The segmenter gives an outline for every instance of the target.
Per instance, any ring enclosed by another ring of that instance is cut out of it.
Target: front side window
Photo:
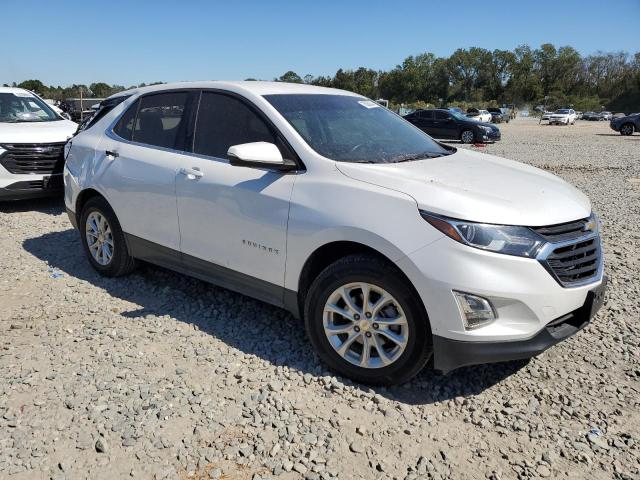
[[[409,123],[373,101],[360,97],[345,95],[309,94],[273,94],[264,97],[291,125],[318,154],[333,160],[345,162],[380,163],[390,163],[442,156],[453,152],[442,147],[427,135]]]
[[[0,92],[0,123],[19,123],[42,122],[56,121],[61,119],[43,100],[28,92],[23,92],[18,91],[14,92]]]
[[[195,132],[194,149],[195,153],[221,158],[226,158],[229,147],[235,145],[254,142],[261,142],[278,143],[273,132],[265,122],[248,106],[243,102],[231,96],[210,92],[203,92],[199,106]]]
[[[148,95],[141,98],[139,107],[132,134],[132,141],[165,148],[184,150],[185,137],[184,132],[187,121],[185,113],[188,93],[184,92],[167,93]]]
[[[451,117],[449,113],[441,111],[436,111],[435,114],[435,119],[438,120],[446,120],[450,118]]]

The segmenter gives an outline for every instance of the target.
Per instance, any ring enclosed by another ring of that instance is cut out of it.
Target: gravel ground
[[[370,389],[329,374],[311,351],[301,324],[283,311],[205,283],[149,266],[124,279],[103,279],[91,270],[82,253],[77,233],[71,229],[60,201],[33,201],[0,206],[0,376],[0,477],[21,479],[206,478],[242,479],[275,478],[398,478],[558,478],[623,479],[640,478],[640,333],[639,329],[640,263],[640,135],[621,137],[602,123],[579,122],[571,127],[538,126],[533,120],[519,119],[503,127],[503,142],[481,149],[550,170],[588,193],[601,220],[610,286],[605,306],[587,329],[531,361],[465,368],[443,377],[427,370],[401,387]]]

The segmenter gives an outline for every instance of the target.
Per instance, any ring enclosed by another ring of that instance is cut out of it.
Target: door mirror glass
[[[230,146],[227,153],[231,165],[259,168],[266,168],[280,170],[288,170],[295,169],[296,165],[292,162],[284,160],[280,151],[275,144],[267,142],[253,142]]]

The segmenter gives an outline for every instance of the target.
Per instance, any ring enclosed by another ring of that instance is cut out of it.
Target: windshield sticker
[[[15,96],[20,97],[34,97],[34,95],[28,92],[12,92]]]
[[[363,101],[358,101],[359,104],[365,107],[370,109],[380,107],[380,105],[370,100],[367,100]]]

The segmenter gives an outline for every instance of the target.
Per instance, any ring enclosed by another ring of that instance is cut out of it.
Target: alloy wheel
[[[620,129],[620,133],[623,135],[631,135],[633,132],[633,128],[631,125],[625,124]]]
[[[109,264],[113,257],[114,249],[113,234],[110,226],[104,215],[97,211],[93,211],[88,216],[86,222],[85,229],[87,245],[94,260],[100,265],[105,266]]]
[[[354,365],[369,369],[386,367],[392,364],[400,357],[407,347],[409,336],[408,323],[402,308],[399,303],[390,293],[375,285],[363,282],[345,284],[338,288],[328,297],[323,314],[323,325],[325,334],[333,349],[345,360]]]
[[[472,143],[474,140],[474,136],[473,132],[467,130],[462,133],[461,139],[463,143]]]

